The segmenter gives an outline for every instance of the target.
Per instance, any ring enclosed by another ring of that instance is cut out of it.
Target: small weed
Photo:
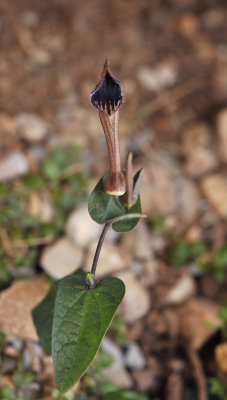
[[[190,262],[197,262],[197,261],[201,256],[207,252],[207,247],[205,243],[203,242],[196,242],[188,244],[184,240],[180,240],[175,246],[172,250],[170,256],[172,265],[177,266],[175,267],[180,267]]]
[[[210,388],[209,390],[211,394],[218,396],[218,399],[223,400],[227,400],[227,382],[221,381],[219,379],[215,378],[210,378],[209,382],[210,384]]]

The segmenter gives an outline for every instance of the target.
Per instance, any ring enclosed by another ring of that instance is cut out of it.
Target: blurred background
[[[87,1],[59,0],[39,1],[19,0],[12,2],[1,0],[0,5],[0,288],[0,400],[56,399],[107,400],[112,398],[138,400],[227,399],[227,336],[226,332],[227,312],[226,294],[227,284],[227,58],[227,6],[223,0],[99,0]],[[98,276],[118,275],[126,284],[127,293],[119,313],[115,318],[98,357],[81,382],[65,396],[56,389],[51,358],[45,354],[38,342],[30,311],[46,294],[50,282],[71,273],[79,267],[90,268],[101,227],[92,222],[87,211],[87,198],[97,181],[108,169],[106,145],[97,111],[90,106],[89,95],[99,81],[105,58],[110,60],[111,70],[122,84],[125,100],[120,112],[121,159],[124,166],[128,151],[133,151],[135,172],[143,166],[145,172],[141,195],[143,211],[149,216],[130,233],[120,235],[110,232],[104,245],[98,268]],[[107,397],[115,391],[115,397]]]

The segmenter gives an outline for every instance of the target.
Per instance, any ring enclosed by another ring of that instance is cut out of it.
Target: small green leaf
[[[171,256],[171,262],[174,266],[179,267],[183,265],[188,261],[189,255],[189,247],[185,241],[184,240],[180,240],[182,241],[179,241],[175,248],[172,249]]]
[[[88,206],[89,213],[92,219],[98,223],[102,224],[113,219],[118,217],[127,216],[127,218],[113,223],[112,228],[117,232],[127,232],[133,229],[138,223],[140,218],[128,218],[131,213],[141,214],[141,207],[140,198],[136,193],[137,199],[134,205],[128,209],[124,203],[124,195],[119,197],[110,195],[106,193],[104,186],[105,181],[108,173],[107,173],[100,180],[91,194],[89,199]],[[139,181],[141,181],[142,175],[142,170],[137,172],[134,178],[134,189],[137,185],[135,192],[137,193],[139,184]]]
[[[88,205],[88,210],[90,215],[93,220],[100,224],[102,224],[109,220],[113,218],[121,215],[125,213],[124,205],[120,202],[118,196],[112,196],[106,193],[104,186],[105,181],[108,174],[107,172],[100,180],[94,189],[89,198]]]
[[[112,228],[117,232],[128,232],[134,228],[138,223],[140,219],[141,218],[134,218],[130,219],[126,218],[128,219],[123,220],[113,223]],[[136,203],[132,206],[131,207],[129,211],[128,209],[126,214],[125,212],[125,215],[130,216],[128,215],[136,213],[141,214],[142,210],[141,211],[141,206],[140,197],[138,197]]]
[[[93,359],[100,345],[102,339],[125,293],[125,287],[122,281],[117,278],[106,278],[99,282],[93,290],[86,289],[86,274],[81,270],[76,273],[66,277],[59,282],[56,299],[52,335],[52,352],[55,369],[56,381],[60,389],[64,392],[70,389],[73,385],[84,373]]]
[[[51,354],[51,341],[52,329],[54,314],[54,307],[56,296],[58,283],[54,282],[51,286],[49,291],[45,298],[32,310],[32,315],[34,323],[36,327],[37,333],[41,344],[45,350],[47,354]]]
[[[127,390],[120,390],[109,393],[104,397],[104,400],[143,400],[148,400],[147,396],[141,393],[139,393]]]
[[[144,171],[145,170],[141,169],[135,174],[134,178],[133,193],[133,195],[136,202],[137,200],[139,195],[142,182]]]

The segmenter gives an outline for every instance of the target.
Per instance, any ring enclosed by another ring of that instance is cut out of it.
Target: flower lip
[[[109,116],[116,112],[118,108],[122,105],[124,100],[123,97],[122,88],[120,83],[114,76],[110,70],[109,64],[109,60],[106,60],[102,74],[100,83],[96,87],[92,92],[90,96],[91,104],[96,108],[100,110],[105,112]]]

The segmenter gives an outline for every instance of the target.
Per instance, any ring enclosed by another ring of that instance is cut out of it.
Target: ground
[[[226,352],[227,226],[227,56],[226,35],[227,6],[221,0],[194,0],[88,1],[58,0],[31,2],[24,0],[13,2],[2,0],[0,6],[0,38],[1,48],[0,71],[0,237],[1,244],[0,297],[0,323],[2,348],[0,385],[3,399],[64,399],[55,387],[52,362],[40,347],[30,315],[31,309],[46,294],[49,282],[82,267],[89,270],[101,228],[91,221],[87,211],[88,195],[98,180],[109,169],[105,140],[97,112],[90,104],[89,95],[99,81],[105,59],[109,58],[112,71],[122,84],[125,100],[120,112],[121,159],[124,167],[128,151],[133,151],[134,171],[144,167],[144,178],[141,193],[142,211],[148,215],[131,233],[120,235],[110,232],[104,245],[97,272],[98,276],[117,275],[127,284],[126,297],[103,345],[103,353],[82,381],[67,397],[102,399],[111,387],[105,383],[108,376],[117,387],[143,393],[150,399],[224,399],[227,395],[226,372]],[[112,355],[114,362],[110,370],[105,366],[110,362],[104,358],[107,353]]]

